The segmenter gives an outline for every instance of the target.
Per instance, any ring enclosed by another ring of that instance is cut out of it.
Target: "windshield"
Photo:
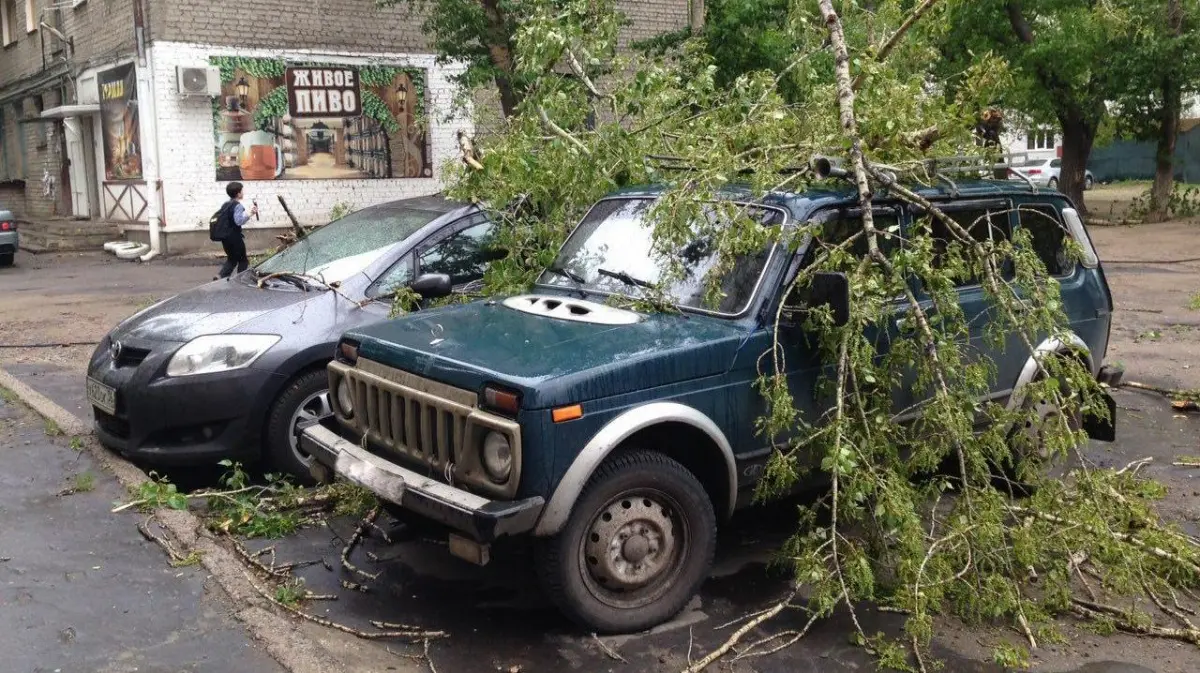
[[[403,240],[445,213],[386,204],[359,211],[317,229],[300,242],[263,261],[256,269],[261,274],[295,273],[317,277],[328,283],[344,280],[364,269],[384,254],[390,246]]]
[[[715,306],[705,304],[706,276],[718,266],[719,257],[709,237],[699,235],[682,248],[668,253],[654,248],[649,216],[654,199],[605,199],[595,206],[568,239],[554,265],[539,280],[539,284],[639,298],[643,296],[644,286],[667,282],[662,290],[666,298],[678,306],[732,315],[741,313],[751,301],[774,246],[767,247],[756,254],[739,256],[720,282],[721,301]],[[775,210],[755,209],[763,224],[775,224],[783,219]],[[682,264],[683,278],[667,278],[668,256]]]

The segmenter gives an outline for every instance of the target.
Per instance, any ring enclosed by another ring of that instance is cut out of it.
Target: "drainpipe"
[[[139,110],[139,127],[143,165],[143,176],[147,189],[147,217],[151,250],[138,259],[146,263],[161,253],[160,229],[161,225],[161,186],[157,130],[157,119],[153,61],[147,49],[143,1],[134,0],[135,32],[138,60],[136,71],[136,82]]]

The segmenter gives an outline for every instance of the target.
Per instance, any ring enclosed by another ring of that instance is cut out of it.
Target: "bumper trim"
[[[545,505],[544,499],[538,496],[514,501],[494,501],[434,480],[375,455],[320,424],[314,423],[299,430],[300,448],[314,457],[313,473],[318,479],[327,480],[334,473],[375,493],[383,499],[461,532],[480,543],[489,543],[502,536],[526,533],[533,529]]]

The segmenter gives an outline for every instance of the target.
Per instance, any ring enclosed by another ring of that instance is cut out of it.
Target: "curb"
[[[190,511],[161,509],[154,513],[160,524],[184,553],[199,552],[201,564],[229,598],[233,615],[280,665],[291,673],[328,673],[349,671],[347,665],[306,633],[299,623],[275,612],[274,606],[260,596],[247,580],[246,567],[238,557],[209,534],[201,520]],[[92,434],[91,425],[27,385],[0,367],[0,386],[9,389],[37,413],[59,425],[63,432],[83,439],[83,448],[126,489],[134,489],[151,480],[148,475],[130,462],[102,447]],[[403,661],[397,661],[395,670],[403,671]]]

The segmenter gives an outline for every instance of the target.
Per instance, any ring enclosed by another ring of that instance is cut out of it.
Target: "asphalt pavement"
[[[94,463],[86,453],[72,449],[68,437],[49,437],[43,419],[18,403],[0,400],[0,454],[5,462],[0,474],[0,635],[0,670],[10,673],[275,673],[284,670],[269,656],[253,644],[230,612],[230,605],[199,567],[170,568],[162,549],[137,533],[138,513],[110,514],[113,502],[128,498],[114,478]]]

